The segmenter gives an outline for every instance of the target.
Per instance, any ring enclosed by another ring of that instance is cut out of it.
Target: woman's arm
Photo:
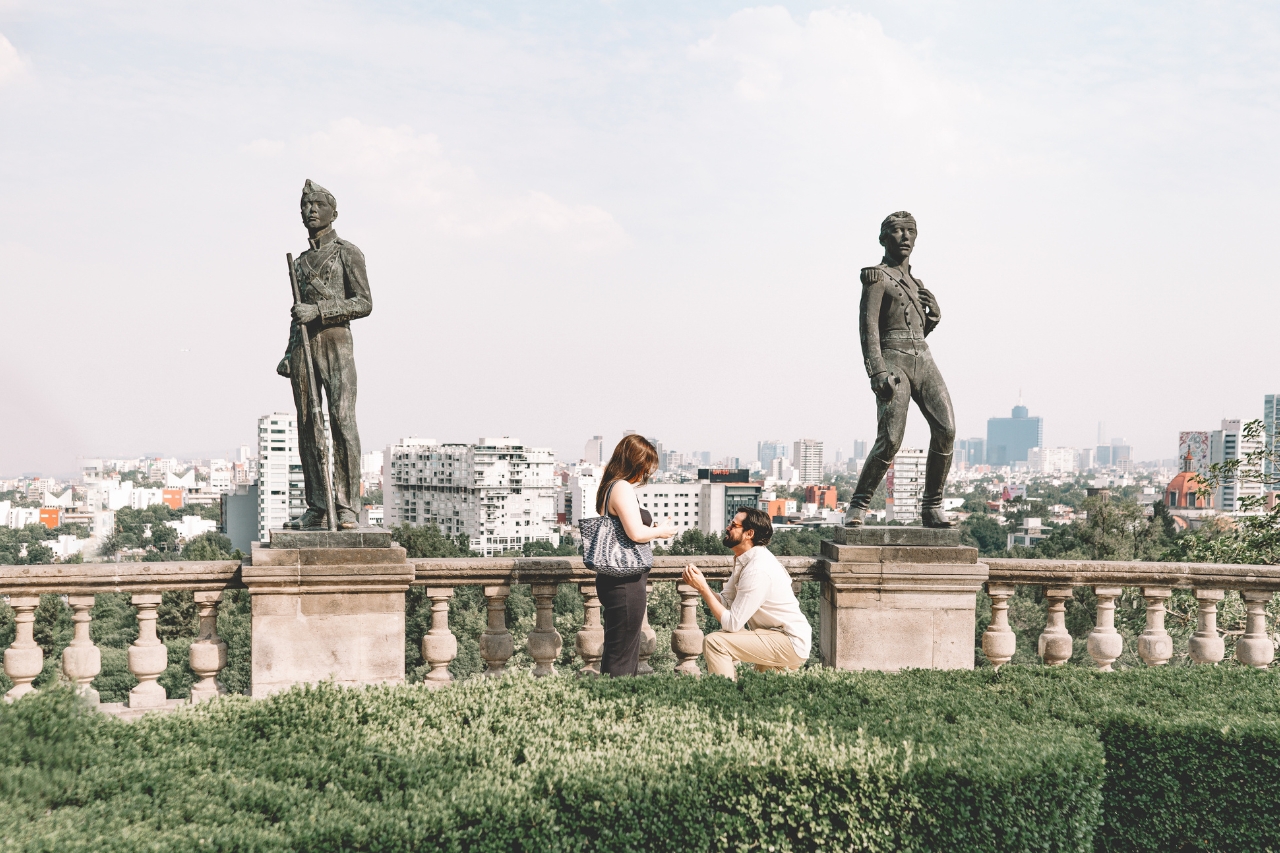
[[[619,519],[627,535],[634,543],[644,543],[659,539],[667,539],[676,535],[675,525],[669,521],[655,527],[645,527],[641,519],[637,497],[633,485],[623,479],[615,482],[609,497],[609,505],[606,510]]]

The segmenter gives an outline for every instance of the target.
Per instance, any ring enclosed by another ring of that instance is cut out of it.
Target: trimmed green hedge
[[[808,850],[924,851],[1263,850],[1280,834],[1280,813],[1268,814],[1280,791],[1280,683],[1272,673],[1220,667],[1116,673],[1010,668],[972,672],[744,674],[738,682],[658,676],[642,679],[478,679],[433,692],[422,687],[345,690],[326,685],[252,702],[239,696],[130,724],[87,712],[66,691],[48,690],[0,710],[0,850],[447,850],[451,851]]]

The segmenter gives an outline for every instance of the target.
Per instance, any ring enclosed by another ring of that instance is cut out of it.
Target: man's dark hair
[[[745,513],[745,517],[742,523],[744,534],[748,531],[754,531],[753,542],[754,546],[766,546],[770,541],[773,534],[772,522],[768,514],[754,507],[739,507],[735,513]]]

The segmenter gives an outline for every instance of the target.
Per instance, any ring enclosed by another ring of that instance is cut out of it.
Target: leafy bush
[[[255,702],[236,696],[128,725],[88,712],[66,691],[50,689],[0,710],[0,835],[29,849],[174,850],[206,846],[227,850],[828,850],[909,851],[1266,850],[1280,834],[1280,818],[1268,812],[1280,791],[1280,714],[1276,674],[1221,667],[1097,672],[1009,668],[973,672],[841,673],[811,669],[795,674],[743,674],[737,683],[718,678],[572,679],[473,679],[439,691],[416,687],[346,690],[323,684]]]

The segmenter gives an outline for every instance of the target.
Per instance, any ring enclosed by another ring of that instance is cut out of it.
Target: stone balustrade
[[[467,558],[409,559],[414,571],[413,585],[424,586],[432,606],[432,627],[421,640],[422,659],[431,667],[427,682],[437,686],[451,682],[448,665],[457,655],[457,643],[447,626],[448,602],[457,586],[481,586],[488,605],[488,622],[480,641],[480,652],[487,665],[486,676],[502,675],[516,649],[505,619],[505,605],[514,584],[529,584],[536,609],[535,624],[526,637],[526,648],[534,663],[532,671],[535,676],[555,674],[555,663],[566,643],[554,626],[552,605],[560,584],[575,584],[583,598],[584,624],[571,642],[584,663],[583,672],[598,674],[603,650],[604,634],[594,574],[579,557],[554,558]],[[670,637],[678,672],[697,675],[704,636],[697,620],[698,592],[679,580],[687,564],[697,565],[709,580],[726,580],[732,569],[732,556],[659,557],[650,573],[649,584],[673,580],[680,598],[680,622]],[[807,557],[783,557],[779,559],[792,576],[795,590],[805,580],[818,580],[825,561]],[[642,626],[640,674],[652,673],[649,661],[657,649],[657,636],[648,623],[647,614]]]
[[[91,640],[92,611],[97,593],[128,593],[137,612],[139,635],[127,652],[128,668],[138,681],[125,704],[106,704],[103,709],[123,715],[169,706],[185,700],[170,700],[158,679],[168,666],[167,649],[156,635],[156,619],[163,592],[175,590],[192,591],[199,611],[200,631],[190,648],[190,665],[201,681],[192,688],[190,702],[195,703],[226,692],[216,679],[226,664],[226,647],[217,634],[216,609],[225,589],[240,587],[241,561],[188,561],[147,563],[101,563],[0,566],[0,590],[15,613],[16,633],[14,642],[4,655],[4,671],[14,685],[4,697],[10,702],[33,690],[32,683],[44,669],[44,653],[33,637],[34,615],[42,594],[61,594],[72,611],[74,638],[62,653],[62,674],[89,703],[99,705],[99,695],[90,685],[101,671],[101,653]]]
[[[97,593],[128,593],[137,610],[138,638],[128,650],[128,667],[138,681],[125,704],[102,707],[123,716],[175,705],[158,680],[167,666],[167,651],[154,630],[163,591],[191,590],[198,610],[199,632],[190,649],[190,665],[197,678],[189,702],[199,702],[225,692],[217,680],[228,658],[217,632],[217,608],[225,589],[247,589],[252,599],[253,696],[328,678],[344,684],[403,683],[405,676],[403,651],[405,638],[404,595],[411,586],[423,586],[432,617],[420,642],[429,686],[448,685],[459,645],[449,626],[449,604],[459,586],[479,587],[487,602],[487,623],[478,642],[488,677],[506,673],[517,646],[506,624],[507,601],[515,585],[529,585],[536,613],[525,643],[535,677],[554,674],[563,649],[571,644],[587,673],[599,673],[604,634],[595,577],[579,558],[492,558],[410,559],[381,531],[325,544],[310,534],[281,534],[244,561],[0,566],[0,590],[15,613],[15,638],[3,657],[11,701],[31,691],[46,662],[32,631],[40,594],[61,594],[72,611],[74,637],[62,654],[62,674],[90,703],[99,703],[91,684],[101,669],[101,655],[91,638],[92,611]],[[1168,663],[1174,648],[1165,624],[1166,604],[1174,589],[1192,589],[1197,600],[1197,629],[1189,642],[1189,656],[1197,663],[1218,663],[1226,648],[1217,626],[1217,608],[1228,590],[1242,593],[1247,627],[1235,645],[1235,657],[1246,666],[1265,667],[1275,658],[1265,608],[1280,585],[1280,567],[1235,565],[978,558],[975,549],[960,545],[955,531],[883,528],[836,532],[819,557],[781,557],[797,591],[805,580],[822,583],[819,632],[814,639],[824,665],[845,669],[971,668],[977,592],[985,583],[993,616],[981,639],[981,650],[995,667],[1011,661],[1017,644],[1007,614],[1017,585],[1043,586],[1048,618],[1037,649],[1046,666],[1069,661],[1075,646],[1066,626],[1066,605],[1077,587],[1091,587],[1097,599],[1097,623],[1087,639],[1088,653],[1101,669],[1109,670],[1124,648],[1113,617],[1123,587],[1139,589],[1147,605],[1146,629],[1138,639],[1138,654],[1148,666]],[[730,556],[656,557],[649,583],[676,582],[680,618],[669,639],[677,672],[698,675],[704,635],[697,619],[699,595],[679,579],[690,562],[712,580],[725,580],[733,567]],[[573,584],[582,596],[585,617],[575,637],[562,636],[554,623],[553,600],[563,584]],[[639,671],[649,672],[658,639],[645,619]]]
[[[1014,636],[1008,621],[1008,602],[1018,585],[1041,585],[1048,604],[1048,622],[1038,641],[1038,653],[1047,666],[1063,665],[1070,659],[1074,645],[1065,625],[1065,605],[1076,587],[1091,587],[1097,600],[1096,625],[1087,638],[1087,651],[1100,669],[1108,672],[1123,650],[1123,640],[1114,627],[1115,602],[1124,586],[1139,589],[1146,605],[1146,627],[1138,639],[1137,654],[1150,667],[1167,664],[1173,656],[1173,643],[1165,625],[1166,604],[1174,589],[1190,589],[1197,600],[1197,629],[1190,639],[1188,653],[1194,663],[1211,664],[1223,661],[1226,647],[1217,627],[1217,607],[1227,591],[1239,591],[1247,613],[1244,635],[1235,642],[1235,658],[1244,665],[1265,669],[1274,659],[1275,646],[1267,631],[1265,607],[1280,588],[1280,566],[1192,563],[988,558],[987,592],[992,602],[992,619],[982,638],[983,653],[997,667],[1011,661],[1015,650]]]

